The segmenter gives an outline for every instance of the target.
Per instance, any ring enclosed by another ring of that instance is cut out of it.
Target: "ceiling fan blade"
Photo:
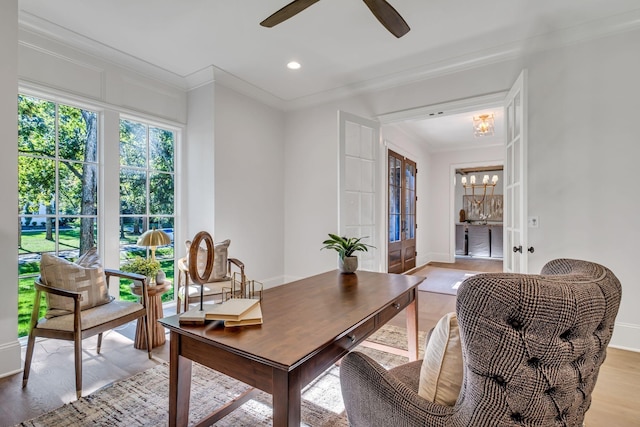
[[[295,0],[288,4],[276,12],[271,15],[260,23],[261,26],[268,27],[270,28],[292,17],[320,0]]]
[[[385,0],[363,0],[382,25],[395,36],[399,38],[409,32],[410,28],[406,22],[393,6],[392,6]]]

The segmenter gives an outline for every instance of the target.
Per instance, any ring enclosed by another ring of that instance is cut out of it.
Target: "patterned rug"
[[[168,398],[169,376],[168,363],[164,363],[128,378],[106,386],[92,394],[28,421],[23,422],[17,426],[37,427],[118,426],[159,426],[168,424]],[[340,390],[339,367],[332,366],[304,389],[302,395],[302,426],[348,426]],[[189,425],[193,425],[218,407],[223,405],[247,390],[249,386],[194,362],[192,376]],[[272,426],[272,400],[270,394],[260,393],[214,425],[219,426]],[[370,337],[370,341],[406,349],[407,345],[405,329],[387,325]],[[360,346],[356,349],[367,354],[388,368],[407,362],[407,358],[389,353]],[[424,347],[425,332],[419,332],[421,355]]]

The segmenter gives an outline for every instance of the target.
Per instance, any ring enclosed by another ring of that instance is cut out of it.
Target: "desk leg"
[[[418,360],[418,292],[414,290],[415,294],[415,298],[406,308],[406,321],[408,344],[408,352],[409,360],[412,361]]]
[[[301,418],[301,388],[299,376],[294,372],[288,373],[284,371],[274,370],[273,405],[273,426],[299,426]]]
[[[179,355],[181,335],[172,331],[170,338],[170,364],[169,368],[170,372],[169,389],[169,427],[183,427],[188,425],[191,378],[192,361]]]

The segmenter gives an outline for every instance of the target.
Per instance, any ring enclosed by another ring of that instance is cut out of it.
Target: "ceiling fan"
[[[397,11],[385,0],[363,0],[370,10],[383,26],[395,36],[399,38],[406,34],[410,29],[407,23]],[[294,0],[261,22],[260,25],[270,28],[290,18],[319,1],[320,0]]]

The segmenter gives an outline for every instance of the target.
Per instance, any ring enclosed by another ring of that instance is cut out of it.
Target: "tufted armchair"
[[[431,403],[417,394],[422,361],[412,362],[388,371],[367,356],[357,352],[349,353],[341,363],[341,386],[350,426],[582,426],[613,329],[621,297],[621,284],[611,271],[601,265],[581,260],[557,259],[546,264],[539,275],[499,273],[479,274],[465,280],[459,288],[456,307],[463,354],[463,383],[455,406],[445,406]]]

